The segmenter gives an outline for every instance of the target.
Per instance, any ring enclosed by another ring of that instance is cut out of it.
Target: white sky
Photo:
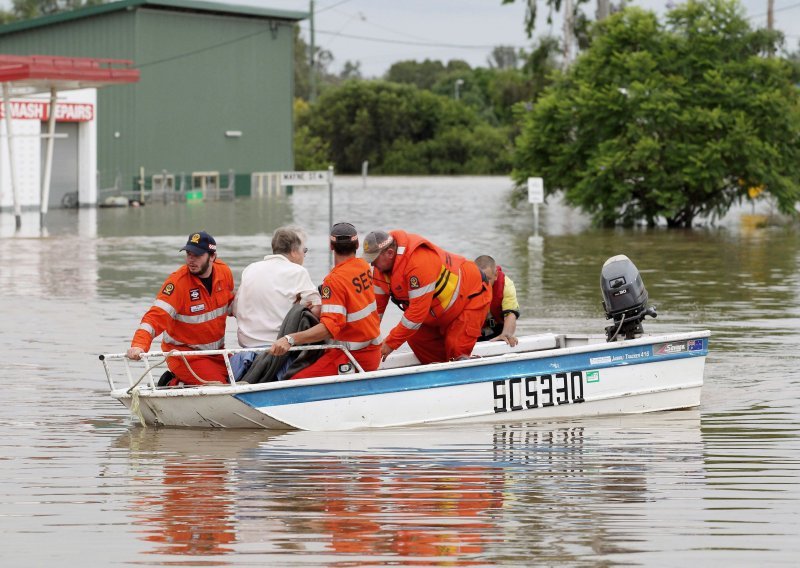
[[[463,59],[473,66],[484,66],[493,47],[500,45],[530,48],[532,43],[524,33],[524,0],[518,0],[512,5],[502,5],[500,0],[315,0],[316,44],[331,51],[335,57],[331,71],[338,72],[347,60],[360,62],[362,74],[366,77],[382,76],[394,62],[411,59],[420,61],[427,58],[440,60]],[[789,49],[796,52],[800,35],[800,0],[774,0],[775,27],[785,33]],[[222,3],[263,6],[309,12],[310,0],[209,0]],[[739,0],[754,27],[766,26],[767,0]],[[546,22],[546,0],[539,0],[540,7],[536,35],[549,32],[561,37],[561,18],[556,18],[551,29]],[[631,0],[629,4],[663,13],[670,0]],[[301,22],[304,40],[309,41],[309,21]],[[585,9],[593,16],[596,5],[595,0],[590,0]],[[11,0],[0,0],[0,6],[9,8]]]
[[[512,5],[502,5],[500,0],[315,0],[316,45],[331,51],[335,57],[332,68],[338,72],[347,60],[360,61],[362,74],[366,77],[382,76],[394,62],[410,59],[422,60],[426,58],[439,60],[464,59],[473,66],[484,66],[493,46],[502,45],[530,48],[531,44],[524,31],[524,0],[518,0]],[[795,52],[800,38],[800,0],[774,0],[775,27],[786,34],[788,47]],[[265,5],[276,8],[309,11],[310,0],[220,0],[229,3]],[[767,0],[739,0],[754,28],[766,26]],[[668,2],[664,0],[633,0],[628,4],[663,13]],[[537,35],[548,31],[545,0],[539,0],[540,7],[536,30]],[[561,18],[554,20],[551,34],[561,37]],[[301,22],[304,39],[309,40],[309,21]],[[596,3],[591,0],[586,8],[593,17]]]

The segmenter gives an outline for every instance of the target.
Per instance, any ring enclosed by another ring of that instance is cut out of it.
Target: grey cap
[[[371,263],[387,248],[395,241],[389,233],[380,230],[371,232],[364,238],[363,247],[363,258],[366,262]]]
[[[333,225],[330,232],[330,242],[351,242],[355,241],[357,245],[358,237],[355,227],[351,223],[345,222],[341,222]]]

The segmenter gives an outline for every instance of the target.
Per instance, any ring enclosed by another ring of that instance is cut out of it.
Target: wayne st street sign
[[[298,186],[321,185],[327,184],[332,180],[328,177],[332,175],[327,169],[322,171],[306,171],[280,172],[280,182],[281,186]]]

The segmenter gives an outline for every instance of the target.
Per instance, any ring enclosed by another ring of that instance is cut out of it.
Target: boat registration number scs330
[[[583,389],[584,379],[584,371],[572,371],[529,376],[493,381],[494,413],[508,412],[573,403],[584,403]]]

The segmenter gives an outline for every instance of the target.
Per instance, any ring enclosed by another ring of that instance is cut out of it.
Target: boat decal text
[[[583,390],[583,379],[584,373],[580,371],[536,375],[493,381],[494,413],[507,412],[572,403],[584,403]]]

